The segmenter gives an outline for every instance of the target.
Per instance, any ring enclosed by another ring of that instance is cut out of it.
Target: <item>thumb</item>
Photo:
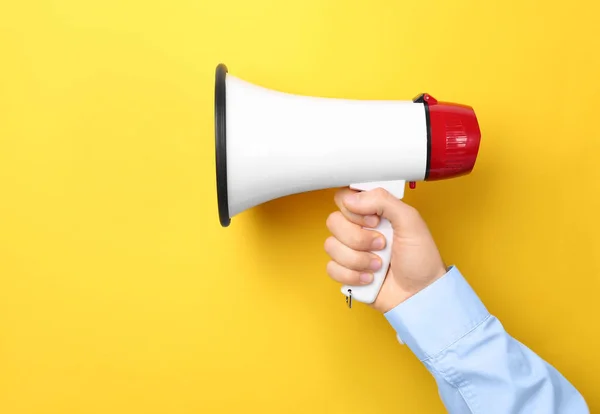
[[[383,188],[377,188],[372,190],[350,194],[343,198],[344,206],[351,212],[363,216],[375,214],[389,220],[394,225],[399,225],[407,215],[410,216],[414,209],[395,197]]]

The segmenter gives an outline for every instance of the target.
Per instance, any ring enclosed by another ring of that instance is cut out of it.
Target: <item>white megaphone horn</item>
[[[351,100],[294,95],[260,87],[230,75],[225,65],[219,64],[216,69],[215,90],[215,144],[218,209],[221,226],[228,227],[232,217],[247,209],[277,198],[298,193],[345,186],[362,191],[382,187],[398,198],[403,198],[406,181],[413,187],[416,181],[428,181],[452,178],[470,173],[475,165],[480,143],[480,130],[474,110],[469,106],[453,103],[439,102],[426,93],[411,100]],[[376,230],[382,233],[387,241],[385,250],[376,252],[383,262],[372,283],[364,286],[342,286],[342,292],[348,299],[366,303],[375,301],[389,268],[393,232],[389,221],[382,219]]]

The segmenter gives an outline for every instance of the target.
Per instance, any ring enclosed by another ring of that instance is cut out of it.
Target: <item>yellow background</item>
[[[437,98],[474,105],[484,137],[475,172],[466,178],[420,185],[407,197],[426,217],[448,263],[457,263],[493,313],[499,316],[509,331],[558,368],[584,395],[594,411],[600,409],[599,375],[600,255],[599,185],[600,33],[595,2],[475,1],[367,1],[329,0],[275,1],[3,0],[0,6],[0,413],[81,413],[444,413],[432,378],[407,349],[399,345],[384,318],[361,305],[348,312],[338,286],[327,278],[322,244],[327,235],[325,219],[334,208],[331,190],[298,195],[272,202],[236,217],[226,230],[218,224],[214,171],[213,92],[215,65],[224,61],[232,74],[267,87],[302,94],[339,97],[409,99],[426,90]]]

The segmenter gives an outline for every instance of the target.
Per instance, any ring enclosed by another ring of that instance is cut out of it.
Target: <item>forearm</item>
[[[436,379],[442,400],[451,414],[520,414],[524,413],[565,414],[589,414],[588,409],[582,396],[558,371],[506,332],[499,321],[490,314],[456,268],[451,268],[447,274],[423,291],[385,314],[398,334],[399,339],[407,345],[424,364]]]

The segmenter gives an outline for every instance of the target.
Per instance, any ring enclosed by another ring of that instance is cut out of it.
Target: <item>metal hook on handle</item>
[[[346,303],[347,303],[349,308],[352,308],[352,290],[350,289],[348,289],[348,296],[346,296]]]

